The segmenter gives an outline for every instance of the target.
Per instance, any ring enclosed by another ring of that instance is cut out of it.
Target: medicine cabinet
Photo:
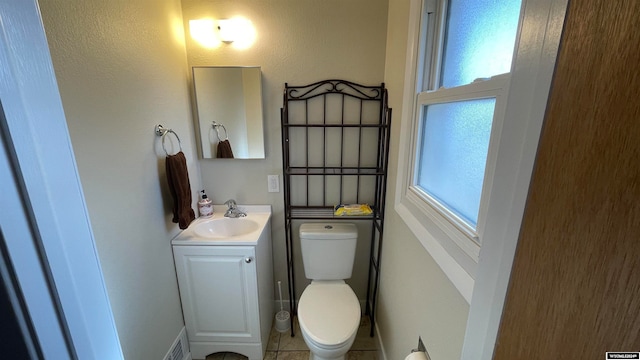
[[[197,66],[192,68],[195,103],[195,109],[194,113],[198,139],[201,149],[201,156],[205,159],[215,159],[219,142],[228,139],[235,159],[265,159],[261,74],[261,67],[237,67]]]

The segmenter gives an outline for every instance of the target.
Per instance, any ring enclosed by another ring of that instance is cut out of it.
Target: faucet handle
[[[236,201],[233,199],[229,199],[223,204],[227,205],[230,209],[236,208],[237,206]]]

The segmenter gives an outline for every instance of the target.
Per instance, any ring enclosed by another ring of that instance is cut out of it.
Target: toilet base
[[[346,354],[351,347],[356,337],[356,333],[355,332],[347,342],[343,348],[330,350],[322,349],[317,348],[315,344],[308,339],[304,331],[301,330],[301,333],[306,344],[310,351],[309,360],[346,360]]]
[[[326,358],[315,355],[311,352],[310,351],[310,355],[309,360],[345,360],[347,356],[343,355],[338,357]]]
[[[307,337],[303,330],[301,331],[304,340],[306,344],[310,351],[309,360],[346,360],[346,354],[351,347],[355,339],[355,332],[345,345],[345,346],[339,349],[330,350],[320,349],[315,346]]]

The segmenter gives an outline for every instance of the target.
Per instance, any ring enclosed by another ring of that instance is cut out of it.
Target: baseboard
[[[386,352],[380,334],[380,332],[377,321],[375,324],[375,329],[377,336],[376,336],[378,340],[378,353],[377,355],[378,359],[383,360],[387,360]]]
[[[191,354],[189,349],[188,340],[186,334],[186,328],[183,326],[181,330],[163,359],[166,360],[192,360]]]

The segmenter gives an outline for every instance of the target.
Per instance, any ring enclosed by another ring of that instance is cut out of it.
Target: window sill
[[[432,233],[415,215],[415,209],[410,209],[411,205],[406,203],[406,200],[395,204],[395,209],[398,214],[438,265],[468,303],[470,304],[475,280],[436,238]]]
[[[478,262],[480,247],[477,232],[469,226],[464,225],[462,221],[448,211],[445,207],[440,205],[437,200],[431,200],[427,194],[411,185],[406,193],[406,201],[410,202],[424,220],[429,219],[441,229],[448,237],[452,241],[469,257],[476,263]],[[425,220],[420,222],[424,224]]]

